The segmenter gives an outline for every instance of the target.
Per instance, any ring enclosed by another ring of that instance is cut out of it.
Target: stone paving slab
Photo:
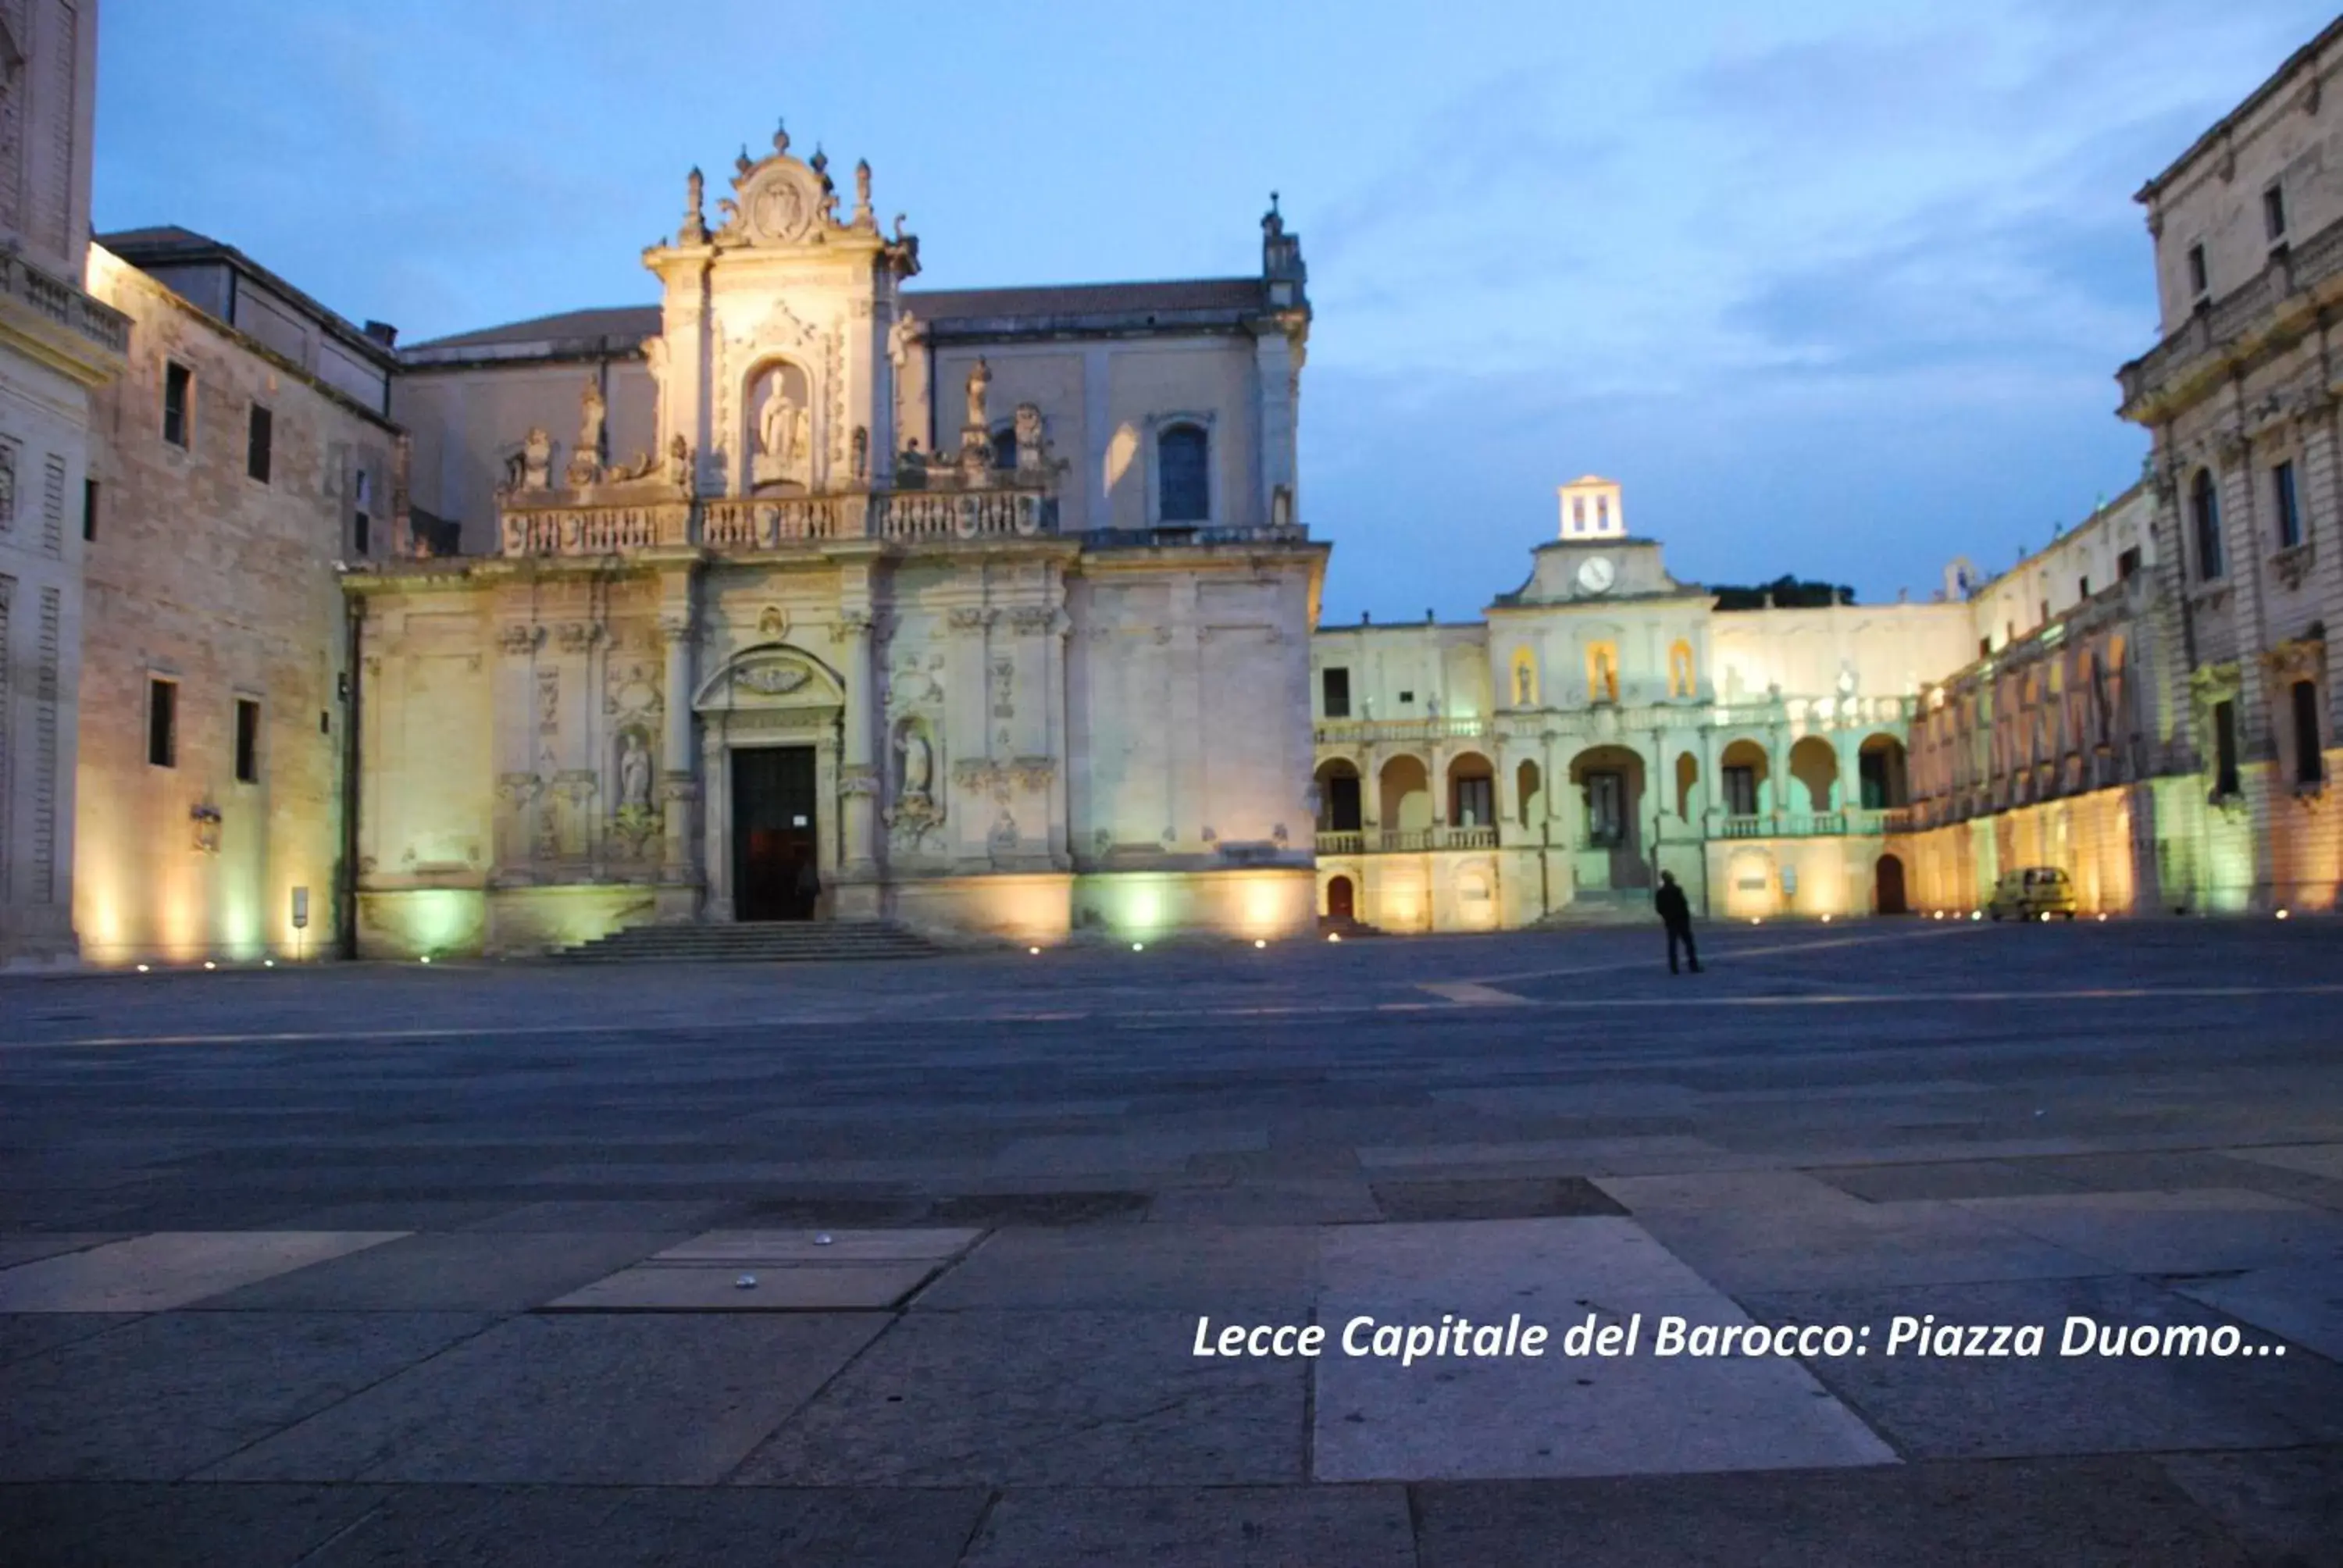
[[[0,1363],[16,1361],[85,1339],[138,1320],[139,1313],[12,1313],[0,1315]]]
[[[1172,1225],[1282,1226],[1369,1222],[1382,1219],[1382,1213],[1363,1180],[1254,1180],[1225,1185],[1173,1187],[1157,1191],[1148,1211],[1149,1222]]]
[[[1402,1486],[1312,1486],[1304,1487],[1133,1488],[1006,1492],[987,1516],[960,1568],[1158,1568],[1164,1564],[1207,1563],[1231,1568],[1414,1568],[1416,1558],[1407,1494]]]
[[[2320,1261],[2247,1271],[2233,1276],[2179,1278],[2166,1282],[2176,1292],[2214,1308],[2230,1317],[2309,1349],[2335,1362],[2343,1363],[2343,1256]]]
[[[1892,1284],[1916,1285],[1995,1280],[2081,1276],[2108,1271],[2104,1260],[2058,1247],[1961,1204],[1926,1201],[1871,1204],[1805,1176],[1780,1172],[1748,1177],[1598,1178],[1597,1184],[1626,1206],[1639,1222],[1709,1279],[1733,1292]]]
[[[2225,1150],[2225,1157],[2301,1172],[2343,1182],[2343,1142],[2296,1146]]]
[[[71,1252],[81,1251],[115,1241],[131,1239],[128,1233],[116,1231],[61,1232],[15,1232],[0,1235],[0,1270]]]
[[[1794,1362],[1662,1359],[1649,1354],[1659,1315],[1674,1312],[1695,1323],[1745,1323],[1742,1312],[1629,1220],[1595,1218],[1353,1228],[1329,1235],[1322,1247],[1320,1320],[1337,1341],[1353,1317],[1436,1325],[1450,1312],[1477,1323],[1506,1323],[1513,1312],[1557,1335],[1540,1359],[1439,1359],[1404,1367],[1394,1360],[1328,1353],[1315,1363],[1313,1477],[1334,1482],[1602,1474],[1892,1463],[1896,1454]],[[1605,1327],[1644,1312],[1643,1353],[1634,1358],[1569,1357],[1557,1338],[1592,1314]]]
[[[1625,1211],[1602,1190],[1583,1178],[1503,1178],[1437,1181],[1378,1181],[1370,1189],[1383,1217],[1395,1221],[1480,1221],[1624,1214]]]
[[[383,1489],[359,1487],[85,1483],[0,1485],[0,1562],[26,1568],[282,1568],[310,1562],[307,1554],[348,1531],[387,1501]]]
[[[965,1311],[912,1313],[903,1318],[738,1470],[735,1483],[762,1485],[1217,1486],[1298,1483],[1303,1479],[1305,1374],[1300,1362],[1199,1361],[1190,1354],[1196,1320],[1183,1312]]]
[[[673,1237],[617,1232],[594,1234],[518,1234],[444,1233],[415,1235],[194,1302],[191,1310],[416,1311],[436,1310],[509,1312],[529,1310],[658,1250]]]
[[[2077,1183],[2036,1167],[2044,1162],[1972,1161],[1943,1163],[1863,1165],[1808,1169],[1801,1173],[1868,1202],[1886,1202],[2061,1193],[2077,1190]]]
[[[833,1264],[868,1261],[947,1261],[964,1251],[984,1234],[979,1228],[965,1227],[876,1231],[767,1230],[731,1230],[712,1231],[659,1250],[653,1260],[662,1263],[707,1263],[775,1266],[790,1262]]]
[[[2343,1442],[2343,1368],[2298,1351],[2282,1357],[2061,1357],[2056,1352],[2064,1319],[2074,1313],[2105,1324],[2221,1324],[2222,1316],[2137,1279],[2107,1277],[1935,1286],[1926,1292],[1857,1290],[1755,1293],[1741,1299],[1762,1321],[1873,1325],[1872,1344],[1883,1346],[1893,1315],[1933,1313],[1940,1323],[2043,1325],[2048,1344],[2039,1358],[1950,1359],[1898,1354],[1817,1360],[1815,1374],[1855,1407],[1905,1454],[1917,1458],[1980,1458],[2269,1447]],[[2247,1344],[2269,1344],[2271,1336],[2247,1327]]]
[[[1999,1225],[2017,1230],[2124,1271],[2163,1274],[2240,1270],[2343,1257],[2343,1216],[2254,1190],[2240,1189],[2102,1193],[1962,1201],[1959,1207]]]
[[[707,1230],[741,1207],[734,1199],[607,1199],[520,1201],[502,1205],[492,1215],[464,1225],[463,1229],[498,1234],[540,1232],[573,1234],[600,1231],[689,1233]]]
[[[1419,1513],[1420,1568],[1475,1568],[1564,1561],[1647,1568],[1811,1568],[1817,1563],[1897,1564],[1904,1568],[1971,1568],[1977,1564],[2067,1564],[2095,1568],[2228,1568],[2248,1561],[2207,1511],[2147,1459],[1892,1466],[1850,1471],[1430,1484],[1413,1488]]]
[[[509,1319],[442,1355],[394,1376],[205,1473],[206,1480],[705,1485],[718,1481],[885,1326],[883,1316],[861,1313],[754,1317],[689,1315],[532,1316]]]
[[[953,1568],[986,1505],[980,1490],[838,1490],[410,1486],[392,1489],[377,1510],[303,1563],[301,1568],[383,1568],[428,1563],[434,1568],[504,1568],[508,1565],[589,1563],[602,1568]]]
[[[997,1233],[919,1298],[916,1312],[1008,1308],[1050,1311],[1119,1308],[1172,1313],[1282,1315],[1280,1321],[1301,1321],[1312,1301],[1320,1232],[1314,1226],[1212,1227],[1151,1223],[1143,1226],[1061,1230],[1010,1229]]]
[[[548,1304],[548,1310],[565,1312],[719,1312],[881,1311],[897,1307],[937,1271],[938,1263],[919,1262],[759,1265],[652,1262],[627,1269],[563,1295]]]
[[[478,1315],[445,1313],[172,1313],[156,1314],[0,1369],[0,1480],[179,1480],[478,1333],[490,1322]]]
[[[192,1231],[150,1234],[21,1265],[0,1272],[0,1312],[99,1312],[165,1311],[259,1280],[397,1240],[403,1232]]]
[[[2170,1454],[2158,1461],[2167,1473],[2261,1562],[2288,1567],[2343,1562],[2343,1446],[2258,1452]]]

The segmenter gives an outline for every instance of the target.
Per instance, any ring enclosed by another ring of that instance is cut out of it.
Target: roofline
[[[2045,559],[2086,529],[2138,498],[2147,487],[2148,481],[2144,477],[2135,481],[2124,490],[2103,503],[2080,522],[2055,536],[2049,543],[2019,558],[2011,567],[1990,576],[1971,590],[1970,600],[1980,597],[1996,585],[2024,571]]]
[[[226,337],[232,344],[301,383],[320,397],[362,417],[395,437],[406,434],[407,429],[385,410],[372,407],[238,327],[189,300],[164,280],[111,250],[99,240],[93,239],[90,246],[136,274],[160,295],[167,306],[196,318],[204,327]]]
[[[2330,45],[2343,39],[2343,15],[2339,15],[2310,41],[2295,51],[2284,63],[2232,110],[2197,137],[2181,156],[2143,185],[2133,199],[2143,206],[2151,204],[2183,168],[2196,161],[2275,95],[2282,85],[2308,64],[2315,69],[2323,52]]]
[[[364,354],[387,374],[399,368],[398,352],[366,333],[362,328],[231,245],[187,231],[189,239],[145,242],[118,246],[114,241],[123,236],[138,234],[137,228],[92,236],[92,243],[102,245],[120,261],[143,272],[156,265],[194,265],[208,262],[224,262],[316,315],[333,334]]]

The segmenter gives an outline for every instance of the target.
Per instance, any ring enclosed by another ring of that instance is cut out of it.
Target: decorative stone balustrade
[[[112,354],[126,354],[131,323],[127,316],[83,292],[79,287],[31,264],[19,254],[0,249],[0,294],[21,301],[43,316]]]
[[[639,500],[608,498],[608,490],[508,492],[499,501],[499,519],[504,555],[510,557],[608,556],[658,548],[699,548],[728,554],[781,552],[865,539],[930,543],[1048,537],[1057,533],[1056,500],[1042,490],[1020,487],[979,490],[917,490],[758,498],[713,498],[693,501],[657,486],[663,493]]]

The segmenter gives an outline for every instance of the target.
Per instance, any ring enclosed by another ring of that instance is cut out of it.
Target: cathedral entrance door
[[[817,829],[815,749],[809,746],[737,748],[730,752],[735,919],[740,921],[801,920],[812,918],[817,890]]]

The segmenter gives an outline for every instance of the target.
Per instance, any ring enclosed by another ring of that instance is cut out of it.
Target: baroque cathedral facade
[[[867,164],[842,196],[821,155],[801,160],[782,131],[761,159],[742,156],[712,219],[697,170],[674,237],[644,254],[661,297],[657,310],[526,325],[411,348],[397,408],[414,435],[407,548],[347,574],[358,667],[355,926],[360,953],[539,950],[647,920],[885,920],[932,933],[1052,942],[1083,928],[1290,936],[1312,921],[1307,642],[1328,550],[1299,524],[1294,416],[1310,316],[1298,240],[1267,215],[1259,277],[1192,283],[921,294],[918,238],[880,229]]]

